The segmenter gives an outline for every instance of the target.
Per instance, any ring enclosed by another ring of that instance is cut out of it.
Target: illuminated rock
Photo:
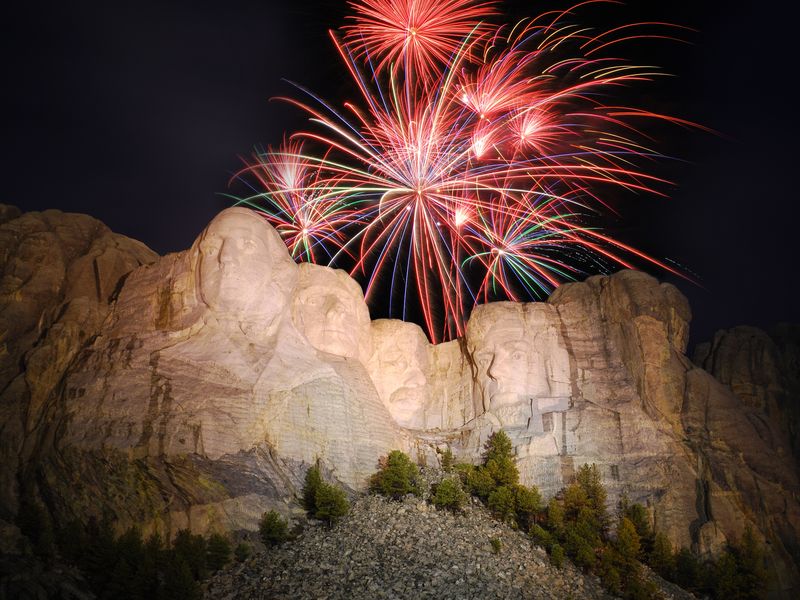
[[[372,322],[356,284],[342,272],[311,265],[295,266],[276,232],[252,211],[238,208],[221,212],[188,251],[161,257],[84,216],[48,212],[23,215],[5,209],[0,234],[3,264],[0,300],[2,333],[0,413],[0,520],[15,514],[20,493],[47,496],[57,517],[115,515],[123,525],[143,522],[149,529],[255,528],[262,512],[270,508],[292,512],[307,466],[318,459],[326,477],[362,490],[379,457],[396,447],[436,461],[434,449],[449,445],[460,459],[478,463],[490,433],[504,428],[511,439],[522,482],[537,485],[548,498],[570,482],[582,463],[597,463],[612,507],[621,494],[646,505],[657,530],[667,533],[675,544],[713,553],[751,524],[769,544],[771,560],[785,590],[798,578],[789,553],[800,532],[800,507],[791,394],[777,388],[796,381],[797,346],[778,352],[761,333],[737,329],[701,350],[701,360],[727,387],[685,358],[690,313],[687,301],[674,287],[632,270],[562,286],[544,303],[495,303],[476,308],[468,321],[465,338],[433,346],[418,326],[388,319]]]
[[[429,368],[429,346],[426,336],[417,325],[397,320],[382,319],[372,322],[372,354],[368,363],[368,369],[378,391],[379,396],[396,422],[405,428],[420,429],[425,427],[424,411],[427,397],[427,375]]]
[[[317,350],[338,356],[358,359],[364,362],[369,358],[371,346],[370,331],[370,316],[360,286],[346,272],[308,263],[299,264],[299,281],[292,300],[292,318],[297,328]]]

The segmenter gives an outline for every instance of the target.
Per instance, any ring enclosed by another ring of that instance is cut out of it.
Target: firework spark
[[[639,166],[659,156],[633,122],[645,119],[692,124],[642,109],[606,105],[600,100],[621,86],[635,85],[661,74],[656,68],[631,65],[604,52],[620,38],[630,39],[633,27],[619,27],[599,34],[566,21],[581,5],[561,13],[548,13],[510,28],[490,26],[483,20],[495,14],[495,3],[470,0],[361,0],[351,3],[355,13],[341,38],[333,31],[330,35],[360,94],[361,102],[346,102],[339,109],[308,92],[309,100],[286,99],[308,113],[314,128],[293,134],[281,149],[255,155],[241,175],[255,180],[257,191],[243,202],[262,207],[296,258],[344,267],[366,282],[366,299],[380,298],[394,316],[408,317],[408,310],[418,310],[433,342],[464,334],[465,318],[475,303],[495,298],[526,299],[543,297],[562,281],[575,279],[595,264],[629,266],[638,258],[672,271],[668,266],[609,237],[590,225],[592,216],[610,207],[606,196],[613,189],[655,193],[662,182]]]

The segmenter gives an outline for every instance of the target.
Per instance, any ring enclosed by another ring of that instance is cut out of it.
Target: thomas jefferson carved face
[[[296,326],[316,349],[335,355],[351,358],[359,357],[367,353],[369,345],[369,314],[359,285],[343,271],[305,263],[300,265],[300,276],[297,289],[293,298],[292,309],[292,316]]]
[[[286,294],[282,288],[291,285],[291,277],[287,277],[288,270],[295,268],[278,234],[264,220],[251,210],[237,207],[224,210],[210,223],[198,241],[197,284],[201,300],[220,317],[233,319],[268,322],[284,310],[287,302]],[[280,285],[274,285],[276,278],[287,279]]]

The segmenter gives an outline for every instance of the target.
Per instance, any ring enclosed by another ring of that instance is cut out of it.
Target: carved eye
[[[512,359],[516,361],[517,361],[521,360],[524,356],[523,352],[521,351],[514,351],[512,355]]]
[[[201,246],[201,253],[208,257],[213,256],[217,252],[218,248],[216,244],[207,243]]]

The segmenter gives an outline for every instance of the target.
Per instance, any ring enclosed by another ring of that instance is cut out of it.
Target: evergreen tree
[[[173,545],[173,553],[178,563],[185,562],[191,572],[192,577],[196,580],[201,580],[205,578],[207,574],[206,559],[206,541],[202,536],[192,534],[188,529],[184,529],[177,532]]]
[[[516,511],[515,498],[515,494],[513,488],[508,486],[500,486],[490,493],[488,499],[488,507],[497,517],[504,521],[510,521]]]
[[[322,483],[317,490],[316,501],[317,510],[315,518],[325,521],[330,525],[337,521],[342,517],[346,515],[349,510],[349,503],[345,494],[341,488],[326,483]]]
[[[565,556],[563,547],[558,544],[553,544],[550,555],[550,559],[552,564],[559,569],[562,568]]]
[[[449,473],[452,469],[455,461],[454,456],[449,446],[442,452],[441,464],[441,468],[445,473]]]
[[[372,490],[391,498],[398,500],[407,494],[411,493],[419,495],[420,491],[418,482],[419,472],[417,467],[406,454],[398,450],[393,450],[389,454],[379,471],[373,475],[371,482]]]
[[[565,516],[563,507],[559,501],[554,497],[549,501],[547,511],[547,528],[557,537],[562,537],[564,532],[564,520]]]
[[[200,600],[203,596],[199,585],[193,576],[191,566],[181,557],[173,553],[172,560],[168,561],[166,569],[164,587],[164,596],[170,600]]]
[[[467,472],[466,479],[466,484],[470,492],[485,502],[488,500],[489,495],[496,486],[495,480],[482,468],[473,468]]]
[[[458,480],[453,478],[446,478],[437,485],[432,501],[435,506],[440,509],[446,509],[456,511],[460,509],[466,500],[466,496]]]
[[[616,549],[620,557],[620,563],[626,575],[635,572],[638,566],[638,558],[640,551],[640,539],[633,522],[626,517],[622,517],[619,521],[616,533]]]
[[[514,487],[517,521],[520,527],[525,531],[529,530],[534,521],[536,516],[542,509],[541,505],[542,501],[538,488],[534,486],[528,487],[519,484]]]
[[[302,491],[303,497],[303,506],[310,516],[316,514],[316,491],[323,482],[318,463],[309,468],[306,472],[304,484]]]
[[[653,548],[649,558],[649,565],[662,577],[668,580],[672,580],[675,576],[675,558],[670,541],[663,532],[659,532],[655,537]]]
[[[550,553],[555,543],[555,541],[552,534],[537,524],[534,523],[530,528],[529,535],[534,543],[544,548]]]
[[[605,535],[608,524],[607,510],[606,508],[607,494],[603,485],[597,465],[593,463],[592,465],[585,464],[580,467],[576,476],[577,482],[586,493],[589,503],[595,514],[599,525],[601,534]]]
[[[687,548],[683,548],[675,555],[675,582],[681,587],[690,591],[697,589],[700,583],[700,568],[699,561],[691,551]]]
[[[563,509],[563,519],[566,521],[576,521],[581,510],[590,507],[589,498],[584,488],[577,483],[572,483],[564,490]]]
[[[103,590],[103,596],[107,598],[130,598],[132,584],[134,580],[134,571],[126,559],[120,558],[117,562]]]
[[[620,515],[625,517],[632,522],[640,539],[641,545],[641,549],[639,559],[642,560],[649,556],[653,550],[654,538],[646,508],[642,505],[638,503],[630,504],[624,495],[620,502]]]
[[[763,549],[758,542],[751,527],[747,525],[740,544],[736,549],[736,554],[738,566],[741,576],[740,586],[744,597],[753,598],[759,597],[765,586],[767,578],[764,562],[764,554]]]
[[[288,539],[288,523],[286,519],[282,518],[278,512],[274,510],[270,510],[263,515],[259,523],[259,532],[263,543],[267,546],[275,546],[280,544]]]
[[[230,561],[231,555],[231,545],[227,537],[218,533],[213,533],[209,538],[207,545],[207,551],[206,560],[208,568],[213,572],[215,572],[222,568]]]
[[[244,542],[240,542],[235,548],[234,553],[237,562],[243,562],[249,558],[252,553],[252,549],[250,545]]]
[[[485,445],[484,462],[487,463],[491,460],[502,460],[506,458],[512,458],[512,446],[510,438],[503,430],[499,430],[491,435],[488,439]]]

